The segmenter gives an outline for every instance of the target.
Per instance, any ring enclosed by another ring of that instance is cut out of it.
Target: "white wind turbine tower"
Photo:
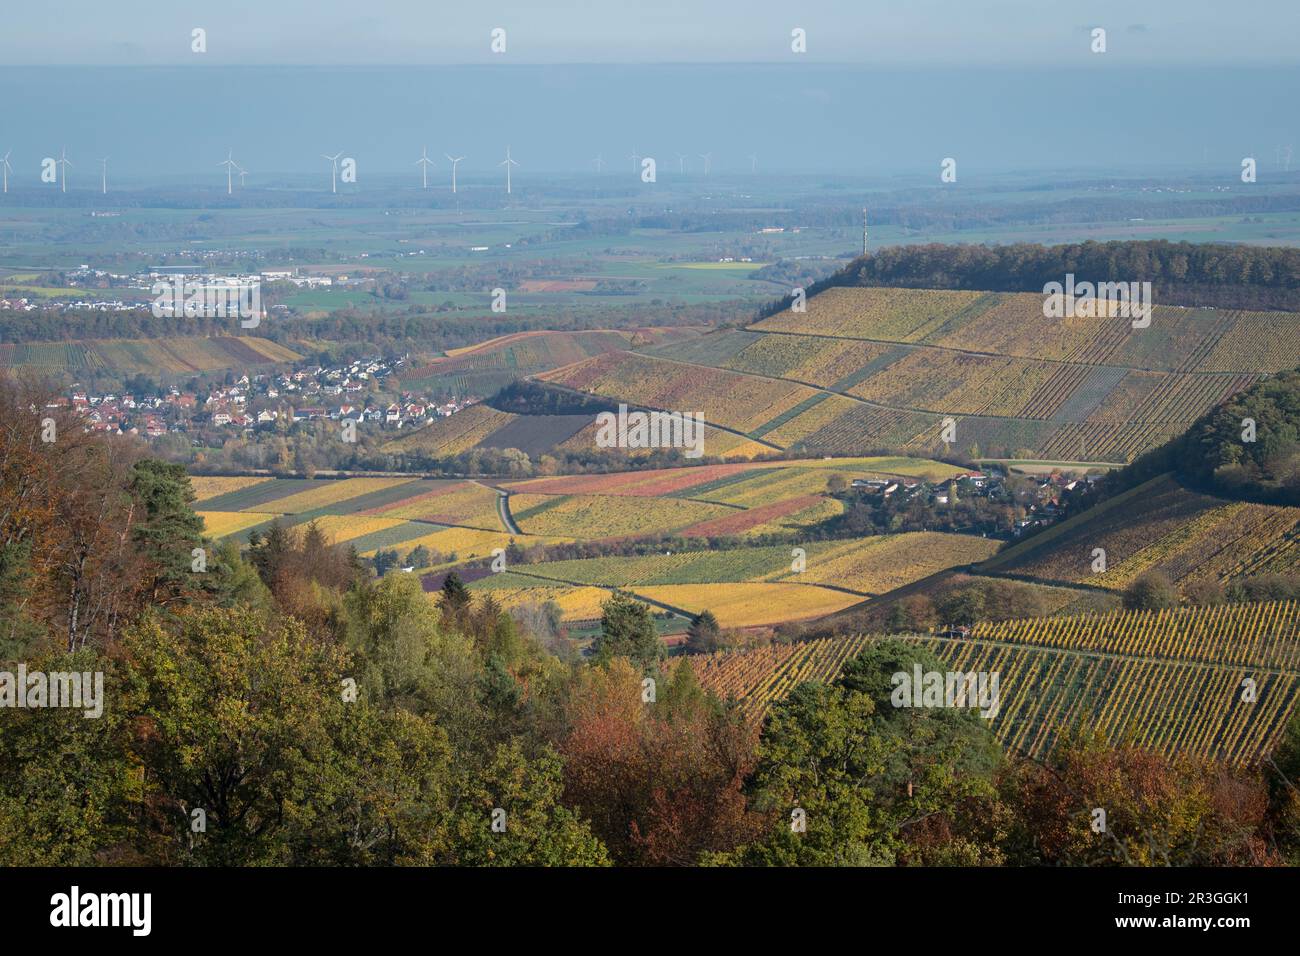
[[[325,154],[321,154],[322,157],[332,162],[332,192],[337,194],[337,184],[338,162],[342,155],[341,151],[333,156]]]
[[[466,157],[453,157],[449,154],[444,154],[448,160],[452,165],[452,190],[454,195],[457,191],[456,170],[457,164]]]
[[[55,163],[62,167],[62,192],[66,193],[66,170],[69,166],[73,165],[70,161],[66,159],[66,146],[61,150],[61,158]]]
[[[102,194],[106,195],[107,191],[106,180],[106,174],[107,162],[110,157],[107,156],[100,159],[102,178]]]
[[[427,146],[422,149],[422,157],[414,164],[422,166],[422,189],[428,189],[427,176],[429,167],[434,166],[433,161],[427,157]]]
[[[245,186],[245,182],[244,177],[247,175],[248,171],[242,167],[238,167],[240,179],[241,189]]]
[[[676,153],[676,155],[679,160],[679,173],[684,175],[685,171],[685,162],[686,154]]]
[[[604,163],[603,156],[599,154],[592,161],[595,167],[597,175],[601,173]]]
[[[0,160],[0,170],[3,174],[3,192],[7,194],[7,179],[8,175],[12,170],[9,160],[12,150],[9,150]]]
[[[227,160],[219,162],[217,165],[226,167],[227,171],[227,189],[228,195],[232,194],[232,184],[233,170],[238,168],[238,164],[233,160],[233,151],[228,149],[228,155]]]
[[[748,158],[751,160],[751,174],[756,174],[756,168],[757,158],[756,154],[750,154]]]
[[[704,174],[707,178],[709,174],[711,166],[711,153],[699,154],[699,156],[704,162]]]
[[[511,158],[510,148],[508,145],[506,159],[497,165],[500,166],[505,166],[507,171],[507,193],[510,194],[512,190],[511,183],[511,167],[520,165]]]

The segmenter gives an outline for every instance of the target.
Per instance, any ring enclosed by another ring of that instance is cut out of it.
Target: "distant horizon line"
[[[317,63],[313,62],[194,62],[179,60],[138,63],[102,62],[53,63],[0,62],[0,71],[22,69],[148,69],[169,68],[193,70],[240,69],[311,69],[334,70],[361,69],[435,69],[477,67],[489,69],[539,67],[655,67],[672,68],[695,67],[786,67],[793,69],[853,68],[876,72],[893,71],[932,73],[946,71],[987,70],[1006,72],[1020,70],[1096,70],[1085,62],[1029,61],[1016,63],[979,61],[959,63],[941,59],[932,60],[916,59],[894,62],[864,62],[847,60],[804,61],[796,62],[784,58],[765,60],[534,60],[499,62],[482,59],[434,63],[378,62]],[[1286,60],[1121,60],[1113,69],[1156,70],[1176,68],[1201,68],[1257,70],[1292,68],[1300,69],[1300,57]]]

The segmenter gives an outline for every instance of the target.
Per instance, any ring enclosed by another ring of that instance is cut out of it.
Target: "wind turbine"
[[[0,160],[0,169],[3,173],[3,192],[7,194],[7,179],[8,175],[12,170],[9,160],[12,150],[9,150]]]
[[[106,194],[107,190],[106,183],[106,172],[108,156],[101,158],[102,186],[102,194]]]
[[[639,160],[641,159],[634,147],[630,157],[633,163],[634,174],[640,171]]]
[[[227,189],[228,195],[232,194],[232,182],[233,170],[238,168],[238,164],[233,160],[233,151],[228,149],[228,156],[227,160],[218,163],[217,166],[225,166],[227,170]]]
[[[73,164],[66,159],[66,147],[62,148],[61,157],[55,164],[62,166],[62,192],[66,194],[66,169]]]
[[[244,177],[247,175],[248,171],[242,167],[238,167],[241,185],[241,190],[245,185]]]
[[[338,161],[342,155],[341,151],[333,156],[325,154],[321,154],[322,157],[332,162],[332,192],[337,194],[337,183]]]
[[[704,161],[704,174],[707,178],[709,174],[711,166],[711,153],[699,154],[700,158]]]
[[[422,157],[414,164],[422,166],[422,188],[427,190],[427,175],[429,167],[433,165],[433,161],[427,158],[427,146],[422,149]]]
[[[454,195],[457,191],[456,172],[457,164],[466,157],[453,157],[448,154],[444,154],[452,165],[452,190]]]
[[[603,156],[599,154],[592,161],[595,166],[597,175],[601,173],[604,163]]]
[[[508,145],[506,159],[497,165],[500,166],[505,166],[507,171],[507,190],[508,196],[511,192],[511,167],[520,165],[511,158],[510,148]]]
[[[685,154],[677,153],[675,154],[679,160],[679,173],[684,174],[685,172]]]
[[[748,158],[751,160],[751,174],[756,174],[756,168],[757,158],[756,154],[750,154]]]

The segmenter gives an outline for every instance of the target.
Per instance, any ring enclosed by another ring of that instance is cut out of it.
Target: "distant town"
[[[205,396],[173,386],[164,389],[165,394],[150,396],[112,393],[90,394],[78,384],[51,403],[50,408],[69,407],[81,415],[91,430],[119,434],[136,434],[147,438],[212,429],[223,430],[227,435],[253,429],[272,429],[298,422],[322,420],[376,424],[389,429],[414,428],[438,417],[447,417],[480,399],[476,397],[433,403],[405,391],[397,401],[377,402],[372,397],[380,381],[397,375],[407,359],[388,360],[369,358],[333,367],[310,366],[296,371],[238,376],[231,385],[214,386]]]

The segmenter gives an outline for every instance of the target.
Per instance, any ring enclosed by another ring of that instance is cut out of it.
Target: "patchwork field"
[[[859,477],[910,476],[938,479],[958,472],[953,466],[921,459],[857,458],[726,464],[601,475],[562,476],[501,483],[500,488],[510,494],[510,507],[516,523],[527,533],[596,538],[640,537],[669,534],[699,537],[752,536],[797,531],[823,522],[843,511],[841,503],[827,496],[828,483],[835,474],[847,482]],[[643,499],[650,497],[658,499],[652,506]]]
[[[401,477],[290,479],[200,476],[192,480],[209,536],[243,541],[272,522],[301,527],[312,521],[335,543],[352,545],[362,557],[395,548],[402,557],[419,545],[433,552],[433,566],[444,568],[482,559],[513,542],[524,549],[545,544],[685,537],[690,549],[671,553],[562,560],[539,560],[539,551],[502,573],[471,577],[474,591],[489,591],[505,606],[556,601],[566,620],[583,621],[599,616],[599,604],[614,588],[627,590],[656,608],[684,619],[708,608],[725,627],[759,627],[823,616],[938,572],[982,561],[993,553],[996,543],[980,537],[926,532],[843,540],[799,539],[843,507],[828,495],[828,482],[866,477],[915,477],[941,481],[959,470],[941,462],[897,456],[734,463],[594,475],[558,476],[511,481],[435,480]],[[767,534],[779,534],[786,544],[760,543]],[[741,538],[709,548],[708,539]]]
[[[192,478],[208,534],[215,538],[236,536],[245,541],[250,531],[263,529],[275,519],[288,526],[301,526],[313,520],[334,542],[351,544],[364,557],[383,549],[395,548],[403,555],[420,544],[434,552],[435,564],[452,563],[482,558],[516,540],[522,545],[557,540],[553,537],[511,535],[501,520],[496,491],[477,482],[405,478],[291,479]]]
[[[1100,732],[1112,743],[1127,739],[1160,753],[1194,755],[1244,764],[1258,759],[1276,744],[1300,694],[1300,607],[1291,602],[1036,619],[979,625],[964,639],[919,635],[908,638],[930,648],[954,670],[999,673],[1000,711],[989,724],[1007,748],[1035,757],[1047,753],[1064,728],[1086,728]],[[857,636],[764,647],[756,650],[688,658],[675,666],[694,666],[701,684],[723,696],[737,699],[756,720],[801,682],[834,680],[845,663],[878,637]],[[1255,682],[1256,696],[1242,694],[1247,677]]]
[[[709,609],[724,627],[755,627],[822,616],[862,602],[870,597],[952,567],[967,565],[992,553],[997,543],[972,536],[924,532],[846,540],[811,542],[795,551],[795,546],[779,545],[539,562],[517,566],[514,573],[495,575],[475,585],[487,589],[551,584],[562,589],[592,586],[622,589],[647,601],[693,615]]]

